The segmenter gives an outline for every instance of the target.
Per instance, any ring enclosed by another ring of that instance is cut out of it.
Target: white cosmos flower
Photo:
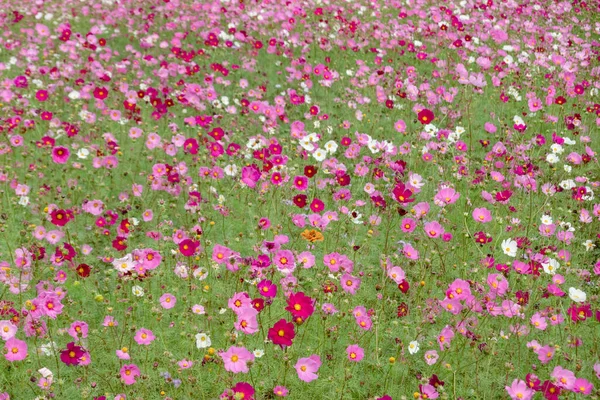
[[[574,301],[578,303],[582,303],[586,301],[587,298],[586,293],[581,290],[575,288],[570,286],[569,291],[569,297]]]
[[[509,239],[505,239],[501,244],[503,252],[507,255],[511,257],[515,257],[517,252],[517,243],[515,240]]]
[[[560,265],[558,261],[554,259],[549,259],[548,263],[542,263],[543,268],[545,272],[551,275],[555,275],[557,270],[559,269]]]
[[[260,358],[264,355],[264,351],[261,349],[257,349],[253,351],[253,353],[256,358]]]
[[[82,148],[78,150],[76,154],[79,159],[85,159],[89,156],[90,152],[86,148]]]
[[[128,272],[133,270],[135,266],[135,264],[132,258],[131,254],[127,254],[126,256],[118,259],[115,259],[112,263],[116,270],[123,273]]]
[[[238,171],[238,167],[236,165],[232,164],[228,165],[224,168],[224,170],[225,174],[228,176],[234,176],[236,175]]]
[[[416,354],[419,350],[419,345],[418,341],[411,341],[408,346],[409,353],[412,354]]]
[[[546,157],[546,161],[551,164],[554,164],[560,161],[559,157],[557,155],[553,153],[549,153]]]
[[[137,297],[141,297],[144,296],[144,291],[142,287],[137,285],[132,287],[132,291],[133,295]]]
[[[326,151],[320,148],[319,148],[312,154],[316,161],[322,161],[326,159],[327,153]]]
[[[547,215],[543,215],[541,218],[541,223],[545,225],[551,225],[553,222],[553,220],[551,216]]]
[[[338,147],[338,144],[334,141],[332,140],[325,143],[324,147],[329,153],[333,154],[337,151]]]
[[[196,345],[198,349],[206,348],[212,345],[211,340],[209,336],[207,334],[203,333],[199,333],[195,335],[196,341]]]

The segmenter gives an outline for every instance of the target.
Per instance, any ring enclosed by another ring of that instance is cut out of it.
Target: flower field
[[[25,1],[5,0],[0,7],[0,339],[0,400],[39,399],[341,399],[600,399],[600,164],[600,5],[599,1],[429,0],[232,0],[210,1],[176,0]]]

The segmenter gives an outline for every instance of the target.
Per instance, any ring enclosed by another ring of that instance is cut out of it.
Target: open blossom
[[[134,340],[140,345],[148,345],[152,343],[153,340],[154,342],[155,337],[152,331],[149,330],[144,328],[142,328],[135,332]]]
[[[126,364],[121,368],[120,372],[121,378],[126,385],[130,385],[135,384],[136,380],[135,378],[140,376],[141,373],[139,368],[134,364]]]
[[[6,361],[7,360],[11,362],[24,360],[27,356],[28,352],[28,348],[26,342],[13,337],[6,340],[4,347]]]
[[[521,380],[515,379],[510,386],[505,386],[506,391],[512,400],[531,400],[535,392],[529,388],[525,382]]]
[[[310,382],[318,378],[317,373],[321,365],[321,358],[317,355],[312,355],[307,358],[300,358],[295,365],[295,368],[297,372],[299,379],[305,382]]]
[[[230,372],[237,373],[248,373],[249,371],[248,363],[253,362],[255,358],[252,352],[248,351],[246,348],[233,346],[226,351],[218,354],[223,360],[225,369]]]
[[[504,253],[505,254],[511,257],[516,257],[517,249],[517,242],[514,240],[510,239],[506,239],[502,242],[501,247]]]

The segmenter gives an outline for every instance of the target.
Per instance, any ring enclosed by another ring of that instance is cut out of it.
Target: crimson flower
[[[80,359],[85,353],[82,347],[78,346],[73,342],[67,343],[67,348],[61,352],[60,360],[67,365],[79,365]]]
[[[306,295],[302,292],[297,293],[292,293],[289,297],[287,301],[288,307],[287,305],[286,310],[290,312],[294,318],[300,318],[304,321],[314,313],[314,300]]]
[[[268,333],[268,337],[274,344],[279,345],[283,348],[285,346],[291,346],[293,342],[295,335],[294,326],[292,322],[288,322],[284,319],[280,319],[273,327],[269,329]]]
[[[72,212],[71,215],[68,211],[60,209],[56,209],[52,211],[50,215],[52,223],[57,226],[65,226],[72,218]]]
[[[418,120],[424,125],[430,124],[435,118],[434,113],[430,110],[426,109],[422,109],[418,114]]]
[[[199,246],[200,246],[200,242],[198,241],[194,241],[190,239],[186,239],[179,243],[179,249],[182,254],[187,257],[191,257],[196,251]]]
[[[394,188],[392,192],[397,202],[404,204],[414,202],[415,199],[410,198],[410,196],[414,193],[403,184],[405,183],[399,182]]]

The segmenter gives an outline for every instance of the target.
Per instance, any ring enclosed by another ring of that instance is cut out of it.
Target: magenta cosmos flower
[[[27,346],[26,342],[15,338],[16,337],[12,337],[6,341],[5,346],[5,358],[9,361],[13,362],[14,361],[19,361],[25,359],[27,356]]]
[[[159,300],[161,305],[164,309],[169,309],[173,308],[176,304],[176,297],[170,293],[166,293],[161,296]]]
[[[189,239],[185,239],[179,243],[179,249],[182,255],[189,257],[193,256],[196,251],[199,247],[200,246],[200,242]]]
[[[347,352],[348,360],[355,362],[357,362],[361,361],[364,357],[364,350],[356,344],[352,345],[349,345],[346,350]]]
[[[149,330],[144,328],[140,328],[136,333],[134,339],[139,345],[149,345],[155,338],[155,336],[152,331]]]
[[[60,358],[62,362],[69,366],[72,365],[78,365],[81,363],[81,359],[85,354],[84,350],[79,346],[75,345],[74,341],[67,344],[67,348],[61,352]]]
[[[242,168],[241,177],[242,175],[241,181],[250,188],[254,188],[259,180],[261,176],[261,172],[256,165],[252,164],[252,165]]]
[[[66,164],[70,156],[70,152],[68,148],[60,146],[58,146],[53,148],[52,153],[52,158],[54,162],[60,164]]]
[[[247,363],[254,361],[254,355],[244,347],[240,347],[232,346],[225,352],[218,353],[223,360],[225,369],[226,370],[233,373],[248,373],[249,369]]]
[[[307,358],[301,358],[296,362],[295,368],[298,374],[299,379],[305,382],[310,382],[317,379],[319,377],[316,373],[319,369],[321,365],[321,358],[317,355],[312,355]]]
[[[258,283],[257,288],[259,292],[259,294],[265,297],[272,298],[276,296],[277,292],[277,285],[272,283],[272,281],[268,280],[262,280],[262,281]]]
[[[127,385],[131,385],[135,383],[135,378],[141,374],[139,368],[134,364],[129,364],[123,366],[120,371],[121,378],[124,382]]]

